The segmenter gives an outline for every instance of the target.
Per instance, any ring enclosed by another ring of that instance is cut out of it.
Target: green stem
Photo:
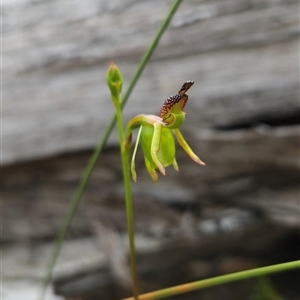
[[[141,75],[147,63],[150,59],[163,34],[166,30],[169,25],[169,24],[178,8],[182,1],[183,0],[175,0],[168,13],[166,18],[165,19],[162,23],[155,36],[151,44],[143,55],[138,68],[135,73],[125,94],[123,98],[123,101],[121,105],[122,109],[127,102],[127,101],[137,81]]]
[[[121,109],[120,103],[121,103],[119,95],[118,99],[114,99],[114,101],[116,108],[117,124],[119,137],[119,141],[121,150],[121,156],[123,173],[123,177],[125,189],[126,208],[126,212],[128,233],[130,253],[131,268],[133,287],[133,291],[134,299],[138,300],[139,295],[138,280],[136,259],[136,255],[134,237],[134,224],[133,209],[132,200],[131,183],[129,163],[129,151],[126,150],[124,144],[124,140],[123,125]]]
[[[145,294],[140,295],[139,298],[141,300],[150,300],[159,299],[197,290],[218,285],[241,280],[247,279],[260,276],[278,272],[282,272],[300,267],[300,260],[295,261],[274,265],[248,270],[220,276],[208,279],[193,282],[185,284],[163,289]],[[133,300],[133,298],[127,298],[123,300]]]
[[[59,231],[50,259],[47,265],[45,278],[44,279],[41,293],[38,299],[43,300],[45,296],[46,289],[51,280],[54,267],[62,247],[63,242],[76,212],[84,191],[99,158],[116,123],[116,115],[114,115],[109,124],[105,132],[103,137],[98,144],[90,157],[77,186],[72,196],[67,214],[63,224]],[[122,109],[127,102],[131,93],[152,55],[163,34],[166,30],[175,13],[182,1],[183,0],[175,0],[167,16],[163,21],[152,42],[144,54],[133,77],[132,78],[123,98],[123,102],[121,104]]]

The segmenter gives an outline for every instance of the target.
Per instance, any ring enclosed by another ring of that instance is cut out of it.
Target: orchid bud
[[[116,65],[112,62],[109,67],[107,74],[107,82],[111,92],[112,96],[112,97],[114,100],[118,97],[122,90],[123,79],[121,73]]]

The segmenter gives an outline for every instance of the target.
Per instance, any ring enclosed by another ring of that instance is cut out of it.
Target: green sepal
[[[205,165],[205,163],[195,154],[186,141],[179,130],[180,129],[174,129],[173,132],[174,133],[177,140],[180,145],[192,160],[193,160],[197,163],[201,165]]]
[[[161,171],[159,164],[160,163],[163,167],[169,166],[174,162],[176,151],[174,138],[171,132],[168,128],[160,126],[161,132],[159,133],[155,130],[156,126],[145,124],[143,124],[141,133],[140,137],[140,141],[142,148],[143,152],[149,163],[152,169],[157,169]],[[150,151],[157,148],[159,151]],[[159,163],[157,163],[158,159]]]

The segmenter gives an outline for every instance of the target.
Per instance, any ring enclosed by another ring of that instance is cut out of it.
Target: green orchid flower
[[[178,171],[178,166],[176,160],[176,151],[174,135],[180,145],[190,157],[192,160],[201,165],[206,165],[191,149],[178,129],[181,126],[185,119],[185,113],[183,110],[188,100],[187,90],[195,83],[192,81],[186,81],[183,85],[179,92],[175,95],[166,99],[160,111],[160,116],[142,114],[133,118],[128,122],[126,130],[125,147],[126,151],[129,151],[131,144],[133,130],[139,128],[135,146],[133,152],[131,163],[131,172],[133,180],[136,181],[137,177],[135,169],[135,157],[139,143],[140,143],[144,154],[145,165],[152,179],[156,182],[158,178],[156,171],[158,170],[161,174],[165,175],[165,166],[173,165],[174,169]]]

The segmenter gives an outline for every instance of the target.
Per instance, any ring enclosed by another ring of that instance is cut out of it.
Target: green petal
[[[150,175],[150,176],[154,182],[157,182],[158,178],[157,174],[155,170],[155,169],[152,168],[151,164],[147,158],[148,157],[144,156],[146,168],[148,172]]]
[[[174,129],[173,131],[176,137],[178,142],[180,145],[190,157],[193,160],[197,163],[201,165],[205,165],[205,164],[192,150],[189,146],[180,132],[179,129]]]
[[[137,181],[137,177],[135,169],[135,159],[138,146],[141,132],[142,131],[142,127],[140,127],[136,140],[135,146],[134,149],[132,156],[131,163],[131,170],[132,178],[135,182]]]
[[[176,151],[174,138],[170,129],[163,127],[160,142],[160,147],[157,156],[159,160],[164,166],[168,166],[172,164],[173,164],[175,157]]]
[[[174,138],[170,130],[160,124],[148,125],[143,124],[142,128],[141,137],[140,136],[141,144],[142,148],[145,155],[150,164],[152,169],[158,169],[164,175],[164,167],[171,165],[173,163],[175,156],[175,145]]]

